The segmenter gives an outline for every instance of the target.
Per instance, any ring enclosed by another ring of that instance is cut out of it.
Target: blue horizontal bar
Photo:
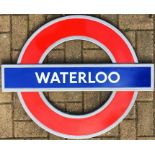
[[[3,65],[3,79],[2,83],[4,91],[31,91],[36,90],[41,91],[64,90],[92,90],[92,91],[97,89],[100,90],[117,90],[121,89],[126,90],[134,90],[152,89],[153,85],[152,76],[153,72],[152,65],[141,65],[137,64],[131,65],[118,65],[114,64],[110,65],[95,65],[89,64],[91,65]]]

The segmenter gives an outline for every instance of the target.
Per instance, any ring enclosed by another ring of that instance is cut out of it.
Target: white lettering
[[[70,72],[70,83],[77,83],[77,81],[73,81],[73,79],[76,79],[76,76],[74,75],[77,75],[77,72]]]
[[[63,83],[66,83],[66,75],[68,75],[68,72],[60,72],[60,75],[62,75]]]
[[[35,72],[36,77],[39,84],[43,82],[42,81],[45,83],[49,83],[48,82],[50,76],[50,72],[46,73],[48,74],[46,76],[44,72],[41,72],[40,76],[39,74],[38,76],[38,72]]]
[[[57,83],[61,83],[57,73],[55,72],[54,72],[52,77],[50,83],[57,82]]]
[[[47,84],[48,83],[55,83],[53,82],[62,83],[66,83],[68,78],[70,84],[71,83],[104,83],[108,81],[111,83],[116,83],[120,81],[120,74],[117,72],[111,72],[108,74],[107,74],[104,72],[99,72],[95,75],[91,75],[93,74],[90,72],[84,73],[86,72],[63,72],[57,73],[59,72],[53,72],[53,74],[50,72],[46,72],[48,73],[40,72],[42,73],[35,72],[35,74],[37,81],[39,84],[43,83]]]
[[[83,80],[83,83],[87,83],[86,79],[85,81],[86,74],[83,72],[79,72],[79,74],[77,75],[79,75],[78,79],[78,83],[82,83]]]
[[[88,72],[88,83],[94,83],[96,82],[92,80],[91,72]]]
[[[106,73],[102,72],[98,72],[96,75],[96,81],[99,83],[105,83],[107,81],[107,77]],[[103,75],[103,80],[100,80],[99,77],[101,75]]]
[[[120,74],[119,76],[118,72],[111,72],[108,77],[108,78],[111,83],[117,83],[120,79]],[[116,76],[116,80],[114,80],[110,77],[114,75],[115,75]]]

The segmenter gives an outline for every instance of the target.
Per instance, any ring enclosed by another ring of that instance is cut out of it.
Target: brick
[[[48,100],[49,98],[49,92],[43,92],[43,94]]]
[[[142,32],[137,32],[137,55],[140,62],[146,62],[146,63],[154,61],[153,60],[153,32],[151,31],[140,31]]]
[[[22,48],[23,45],[27,39],[28,33],[28,21],[27,16],[12,16],[12,47],[13,49],[17,49],[17,50]]]
[[[42,24],[43,25],[44,22],[45,24],[45,15],[35,14],[37,15],[29,15],[29,31],[32,32],[39,28]]]
[[[86,49],[99,49],[101,48],[97,45],[91,42],[87,41],[83,41],[83,48]]]
[[[13,128],[12,125],[12,106],[8,104],[4,105],[0,105],[0,138],[11,138],[13,136],[12,129]]]
[[[127,116],[126,115],[126,119],[135,119],[136,117],[136,105],[134,105]]]
[[[48,56],[46,56],[42,62],[42,64],[48,64]]]
[[[153,18],[148,15],[119,15],[119,27],[122,29],[136,30],[140,30],[153,29]]]
[[[138,136],[137,139],[143,140],[150,140],[155,139],[154,134],[154,121],[153,112],[155,112],[153,108],[153,92],[139,92],[137,99],[138,103],[132,109],[124,121],[118,126],[106,133],[98,137],[90,138],[94,140],[117,139],[120,137],[120,139],[136,139],[135,134],[135,128],[137,127],[137,132]],[[1,64],[7,63],[16,63],[21,48],[25,40],[27,40],[28,26],[30,31],[34,31],[41,25],[45,22],[46,15],[29,15],[29,22],[26,15],[14,15],[10,17],[7,15],[0,15],[0,58]],[[32,122],[25,112],[17,98],[16,99],[12,98],[12,93],[0,93],[0,124],[2,124],[0,128],[0,138],[13,138],[12,121],[12,117],[14,120],[15,130],[15,134],[16,138],[36,138],[45,139],[49,135],[49,139],[65,139],[51,134],[47,134],[46,132]],[[149,63],[153,62],[153,19],[148,15],[120,15],[119,22],[120,28],[124,30],[123,32],[128,39],[136,50],[135,50],[138,56],[139,61],[143,63]],[[110,62],[110,59],[101,48],[91,42],[83,41],[71,41],[61,44],[54,48],[48,56],[49,63],[65,63],[65,59],[67,63],[82,63],[82,57],[85,63],[101,63]],[[83,112],[83,107],[86,113],[101,105],[99,101],[106,102],[111,92],[93,92],[87,95],[87,99],[83,96],[81,92],[50,92],[50,98],[53,102],[52,104],[57,108],[65,112],[72,113],[78,113]],[[103,19],[117,26],[117,15],[92,15]],[[52,20],[63,15],[47,15],[47,21]],[[14,108],[13,117],[12,114],[12,105],[7,103],[12,103]],[[10,18],[12,19],[12,30],[10,27]],[[12,50],[10,54],[10,51],[10,44],[12,44]],[[63,52],[66,46],[66,54]],[[82,97],[84,97],[84,103],[82,103]],[[82,105],[87,101],[88,105]],[[9,34],[11,29],[12,31],[12,35]],[[137,126],[134,125],[137,120]],[[10,43],[11,39],[14,42]],[[10,60],[10,56],[11,54],[11,62]],[[137,116],[135,115],[137,110]],[[127,25],[122,25],[125,23]]]
[[[118,25],[118,15],[110,14],[102,14],[104,15],[100,15],[101,19],[105,20],[110,23],[114,25]]]
[[[55,135],[50,134],[49,137],[50,140],[65,140],[65,138],[59,137]]]
[[[74,102],[80,102],[82,99],[82,93],[80,92],[51,92],[53,93],[49,93],[49,97],[51,101],[56,102],[69,102],[67,101]]]
[[[153,103],[151,102],[139,102],[137,103],[138,107],[138,136],[152,136],[153,134],[153,127],[154,129],[153,120]]]
[[[10,31],[10,17],[6,15],[1,15],[0,18],[0,32],[6,32]]]
[[[20,51],[12,51],[11,54],[11,59],[12,63],[17,63],[18,57],[19,59]]]
[[[136,139],[141,140],[155,140],[155,137],[139,137]]]
[[[137,97],[137,101],[153,101],[153,92],[149,92],[143,91],[145,92],[139,92]]]
[[[56,50],[64,50],[65,44],[66,43],[62,43],[58,45],[53,49],[53,51]]]
[[[139,61],[139,62],[148,63],[153,61],[153,31],[140,31],[142,32],[137,32],[137,54]]]
[[[95,92],[91,91],[92,92],[84,92],[84,111],[87,112],[93,111],[100,106],[100,93],[99,92]]]
[[[12,101],[12,94],[7,92],[4,93],[0,92],[0,103],[11,103]]]
[[[4,34],[6,33],[2,34],[4,33],[0,34],[0,64],[7,63],[10,61],[10,35],[8,34]]]
[[[19,121],[21,122],[14,122],[14,134],[16,138],[21,138],[19,137],[25,138],[29,137],[29,138],[31,137],[33,138],[38,137],[36,138],[43,137],[47,137],[48,133],[47,135],[47,131],[46,133],[45,130],[42,129],[38,126],[32,122],[28,121],[23,122]]]
[[[66,103],[66,109],[68,113],[73,114],[82,114],[83,110],[82,103]]]
[[[93,141],[93,139],[96,140],[119,140],[119,138],[117,137],[102,137],[98,138],[92,138]]]
[[[59,110],[63,112],[66,112],[66,104],[65,103],[53,102],[52,105]]]
[[[55,51],[51,51],[48,55],[48,63],[52,64],[55,63],[56,64],[57,63],[61,64],[59,63],[64,63],[64,50],[53,50]]]
[[[118,140],[118,137],[96,137],[87,139],[85,140]]]
[[[99,136],[102,136],[105,137],[103,136],[108,137],[115,137],[119,136],[119,127],[117,125],[116,127],[105,133]]]
[[[101,138],[99,137],[95,137],[93,138],[89,138],[85,140],[101,140]]]
[[[125,33],[125,35],[133,47],[135,48],[136,44],[136,35],[135,31],[128,31],[123,33]]]
[[[51,15],[47,15],[46,17],[48,21],[50,21],[60,17],[63,17],[63,15],[59,14],[49,14]]]
[[[81,57],[82,59],[81,52],[81,41],[77,40],[72,40],[74,41],[70,41],[66,42],[66,50],[65,48],[66,62],[69,63],[76,63],[81,62]]]
[[[113,92],[107,91],[103,91],[101,92],[100,93],[100,100],[103,105],[110,97],[112,93]]]
[[[111,62],[111,61],[108,55],[102,50],[83,50],[83,61],[86,63],[107,63]]]
[[[91,14],[91,16],[98,18],[100,18],[100,14]]]
[[[30,118],[26,113],[19,100],[17,96],[18,95],[14,95],[14,104],[13,102],[14,110],[14,120],[30,120]]]
[[[120,139],[125,139],[128,140],[126,139],[131,140],[135,140],[136,138],[136,125],[135,120],[124,120],[120,125]]]

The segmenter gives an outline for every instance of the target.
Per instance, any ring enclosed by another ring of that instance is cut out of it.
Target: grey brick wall
[[[16,63],[20,51],[25,42],[32,33],[43,24],[51,20],[64,15],[0,15],[0,64],[11,63]],[[24,111],[15,93],[4,93],[0,92],[0,139],[64,139],[50,134],[43,130],[34,123]],[[153,92],[140,92],[134,106],[128,116],[116,127],[110,131],[98,137],[92,138],[93,139],[155,139],[155,122],[154,115],[155,111],[154,100],[154,96]],[[137,54],[140,63],[155,63],[154,50],[154,46],[155,16],[153,15],[91,15],[103,19],[111,23],[121,30],[125,36],[129,39]],[[108,56],[97,46],[89,42],[77,40],[78,41],[69,41],[58,46],[49,53],[44,63],[109,63],[111,62]],[[89,112],[101,106],[107,99],[112,92],[50,92],[44,93],[50,102],[59,109],[68,113],[75,113],[81,114]]]

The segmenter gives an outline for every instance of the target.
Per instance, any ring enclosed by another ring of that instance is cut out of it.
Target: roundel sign
[[[78,16],[68,16],[56,19],[46,24],[37,30],[28,40],[24,46],[18,59],[18,64],[14,65],[2,65],[2,90],[5,92],[17,92],[24,109],[34,122],[47,131],[58,136],[69,138],[88,138],[100,135],[110,130],[122,121],[131,109],[135,101],[138,91],[148,90],[149,91],[153,90],[153,64],[139,64],[135,53],[130,43],[120,31],[110,24],[102,20],[93,17],[85,16]],[[54,64],[42,64],[43,61],[52,49],[63,42],[77,39],[89,41],[101,47],[109,56],[113,64]],[[113,91],[112,94],[105,104],[104,104],[97,110],[87,114],[81,115],[71,115],[60,111],[50,104],[43,94],[43,91]]]

